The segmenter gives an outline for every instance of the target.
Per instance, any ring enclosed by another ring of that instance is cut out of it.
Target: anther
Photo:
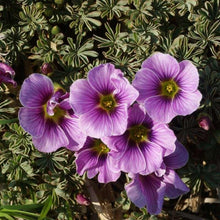
[[[173,89],[172,85],[168,85],[167,84],[166,89],[170,94],[173,90]]]

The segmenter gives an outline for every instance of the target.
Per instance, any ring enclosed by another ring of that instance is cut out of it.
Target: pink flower
[[[105,136],[118,135],[122,135],[125,131],[127,126],[128,112],[128,107],[135,101],[138,96],[138,92],[129,82],[123,75],[123,74],[119,69],[115,69],[114,65],[108,63],[106,64],[102,64],[96,67],[89,71],[87,79],[79,79],[74,82],[70,88],[70,104],[77,116],[79,116],[81,128],[84,130],[86,135],[92,137],[97,138],[101,138]]]
[[[185,185],[178,175],[174,170],[180,168],[186,164],[188,160],[188,153],[184,146],[177,141],[176,144],[176,149],[173,153],[166,157],[164,157],[164,163],[161,167],[161,169],[156,172],[152,173],[148,175],[134,174],[128,173],[132,180],[129,184],[125,185],[125,189],[129,199],[137,206],[141,208],[146,206],[149,213],[155,215],[160,213],[162,209],[163,201],[165,196],[172,199],[176,198],[181,195],[189,192],[189,188]]]
[[[114,182],[119,178],[121,174],[120,170],[115,167],[115,163],[114,159],[115,157],[115,153],[114,149],[112,149],[101,139],[97,139],[89,137],[87,137],[86,141],[83,147],[75,154],[76,158],[76,163],[77,171],[79,175],[83,175],[86,171],[89,179],[90,179],[97,175],[98,173],[98,182],[103,183]]]
[[[158,52],[154,54],[143,62],[140,70],[136,74],[135,78],[133,82],[133,86],[139,91],[139,98],[136,100],[144,105],[150,117],[154,120],[160,122],[169,123],[172,119],[178,115],[182,115],[184,116],[192,113],[199,107],[202,96],[198,89],[199,81],[199,75],[197,69],[190,61],[186,60],[182,61],[179,64],[176,59],[168,54],[163,54]]]
[[[47,76],[40,74],[34,73],[29,76],[23,83],[20,92],[19,98],[21,103],[24,107],[20,108],[18,115],[21,127],[26,131],[32,136],[33,144],[39,151],[44,152],[50,153],[55,151],[61,147],[65,147],[73,151],[79,150],[83,145],[86,139],[86,137],[81,131],[78,124],[79,120],[77,116],[73,112],[69,104],[69,93],[67,93],[61,89],[55,90],[52,81]]]

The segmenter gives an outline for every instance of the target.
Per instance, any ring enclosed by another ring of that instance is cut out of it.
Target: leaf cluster
[[[46,213],[51,210],[50,216],[56,216],[61,212],[66,212],[67,207],[74,207],[75,213],[76,215],[81,216],[79,207],[77,208],[75,197],[77,193],[83,190],[83,181],[80,177],[76,175],[73,153],[68,152],[64,149],[48,154],[38,152],[33,146],[31,140],[31,136],[24,131],[18,124],[12,123],[9,127],[8,131],[4,132],[2,140],[0,144],[0,181],[5,183],[1,185],[0,200],[0,216],[11,219],[7,216],[20,217],[27,215],[31,218],[26,217],[23,219],[38,219],[42,211],[43,206],[50,197],[50,204]],[[25,213],[19,212],[19,204],[25,207],[29,204],[36,204],[38,211],[36,214],[31,215],[32,208],[29,213]],[[4,208],[10,204],[14,204],[14,211],[9,212],[8,208]]]

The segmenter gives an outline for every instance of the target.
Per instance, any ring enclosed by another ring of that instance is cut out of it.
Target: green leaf
[[[0,207],[1,208],[13,210],[28,211],[30,211],[35,212],[33,211],[38,210],[43,207],[43,204],[41,203],[39,204],[34,204],[18,205],[5,205]]]
[[[39,216],[39,214],[35,214],[30,212],[23,211],[14,209],[6,209],[4,208],[0,210],[3,213],[13,215],[11,216],[22,218],[26,220],[37,220],[37,219]]]
[[[0,213],[0,219],[2,217],[7,219],[8,220],[14,220],[14,218],[9,215],[5,213],[1,213],[1,210]]]
[[[0,119],[0,125],[10,124],[11,123],[19,121],[18,120],[18,118],[13,118],[15,119],[7,119],[9,120],[5,119]]]
[[[50,195],[46,201],[42,210],[38,219],[39,220],[43,220],[47,215],[52,205],[52,196]]]

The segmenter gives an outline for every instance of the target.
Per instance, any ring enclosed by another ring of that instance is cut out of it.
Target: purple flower
[[[32,139],[35,146],[39,151],[46,152],[52,152],[56,150],[61,147],[65,147],[71,150],[75,151],[81,148],[85,141],[86,137],[79,128],[79,121],[78,117],[74,115],[72,110],[69,104],[69,94],[64,92],[63,89],[60,88],[54,91],[53,83],[48,77],[40,74],[35,73],[29,76],[24,82],[21,88],[20,95],[20,101],[24,107],[20,108],[19,113],[19,118],[20,124],[23,128],[25,130],[32,135]]]
[[[174,153],[165,158],[164,162],[165,170],[164,174],[161,176],[157,173],[153,173],[149,175],[145,176],[138,174],[130,174],[129,176],[133,178],[131,182],[125,186],[126,191],[128,196],[133,203],[140,208],[147,206],[147,209],[150,214],[158,214],[161,212],[164,198],[166,196],[170,198],[176,198],[182,194],[184,194],[189,191],[188,187],[185,185],[177,174],[173,169],[179,168],[187,162],[188,158],[188,154],[185,148],[179,143],[177,143],[177,147]]]
[[[93,178],[97,173],[98,175],[98,181],[101,183],[106,183],[110,182],[115,181],[119,178],[121,173],[120,170],[115,167],[114,160],[112,160],[114,157],[114,149],[110,149],[102,139],[97,139],[89,137],[87,137],[87,139],[82,149],[78,150],[80,151],[76,153],[76,161],[77,171],[79,175],[83,175],[86,171],[89,179]]]
[[[13,78],[15,75],[15,71],[8,65],[4,63],[0,63],[0,83],[11,83],[14,87],[18,85],[17,84],[13,79]]]
[[[138,105],[139,104],[135,104],[129,108],[128,115],[128,124],[127,129],[123,135],[107,137],[103,138],[109,146],[117,151],[114,155],[114,159],[117,164],[118,168],[125,172],[138,173],[145,175],[149,174],[159,169],[163,161],[163,156],[172,153],[176,148],[175,144],[176,138],[172,130],[171,130],[164,124],[155,123],[146,113],[143,107]]]
[[[127,79],[123,77],[123,73],[119,69],[115,69],[114,65],[110,64],[103,64],[96,67],[89,71],[88,75],[88,79],[80,79],[76,81],[71,85],[70,92],[70,103],[76,114],[80,115],[80,124],[83,129],[87,135],[96,138],[100,138],[105,136],[118,135],[122,134],[126,130],[128,113],[127,115],[127,108],[135,101],[138,96],[138,93],[128,81]]]
[[[137,100],[142,103],[143,103],[148,113],[152,119],[160,122],[169,123],[175,116],[180,115],[187,115],[192,113],[199,107],[202,96],[198,89],[199,77],[198,72],[196,68],[190,61],[186,60],[178,63],[176,59],[169,55],[160,53],[156,53],[143,62],[142,67],[137,73],[135,78],[133,82],[133,86],[138,90],[140,95]]]

